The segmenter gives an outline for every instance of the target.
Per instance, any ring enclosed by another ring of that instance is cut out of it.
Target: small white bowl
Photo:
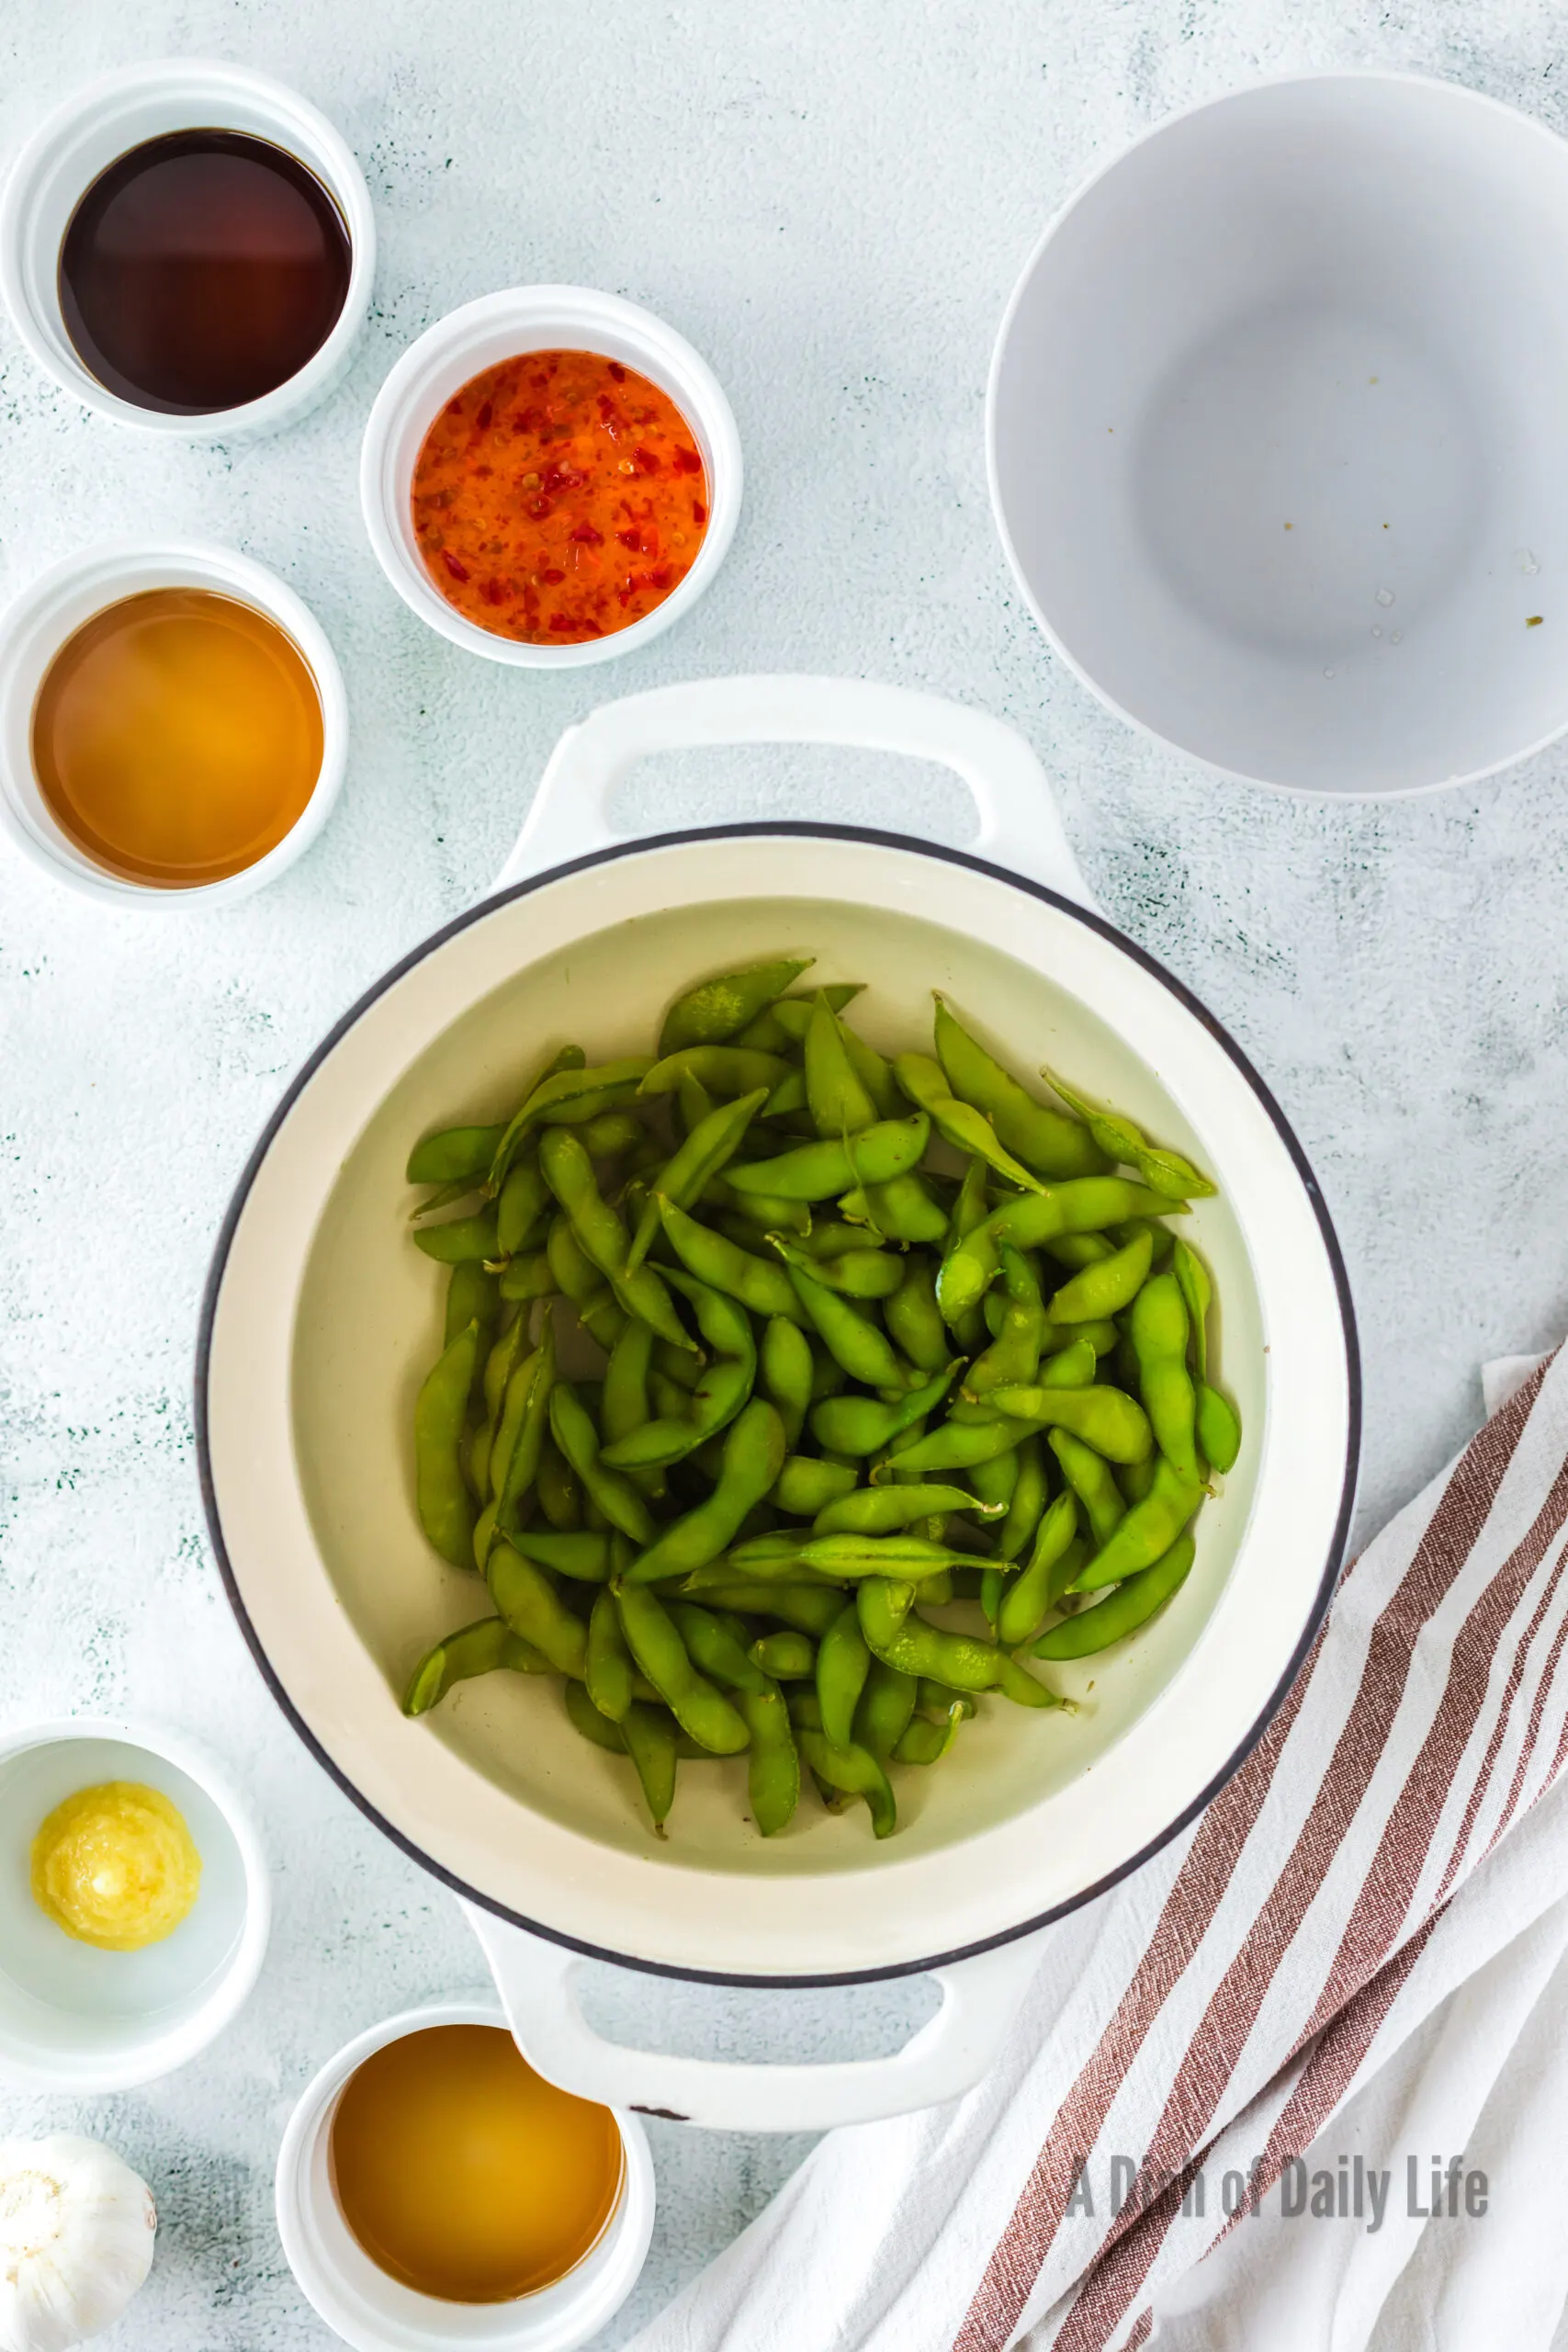
[[[169,58],[125,68],[80,88],[47,116],[19,151],[0,199],[0,289],[19,337],[41,369],[99,414],[143,431],[189,440],[210,440],[268,433],[297,420],[335,388],[346,369],[367,311],[376,260],[376,231],[368,190],[353,152],[326,118],[281,83],[225,62]],[[144,408],[110,391],[86,368],[67,331],[58,295],[62,243],[76,205],[100,174],[130,149],[169,132],[213,127],[262,139],[293,154],[322,182],[343,216],[351,246],[350,277],[342,311],[327,338],[303,368],[272,392],[238,407],[196,415],[167,414]]]
[[[347,707],[342,674],[329,641],[307,606],[275,573],[245,556],[215,545],[173,539],[158,542],[101,545],[62,560],[34,580],[0,616],[0,830],[41,869],[91,896],[124,906],[164,908],[208,907],[241,898],[268,884],[306,850],[319,834],[341,789],[347,749]],[[209,589],[251,605],[275,621],[293,641],[310,671],[320,696],[322,720],[322,759],[315,788],[293,827],[265,856],[235,875],[187,887],[156,887],[114,875],[90,859],[59,826],[39,788],[30,746],[37,695],[51,664],[67,639],[94,615],[119,601],[154,589],[182,586]]]
[[[366,2253],[346,2225],[333,2188],[330,2163],[330,2130],[340,2093],[358,2067],[376,2052],[414,2031],[451,2025],[506,2026],[499,2003],[455,2002],[426,2006],[388,2018],[348,2043],[313,2077],[290,2117],[279,2150],[276,2179],[276,2220],[284,2251],[301,2290],[323,2321],[357,2352],[572,2352],[602,2331],[626,2299],[642,2269],[651,2235],[655,2203],[653,2172],[645,2132],[635,2115],[613,2109],[626,2153],[621,2196],[599,2239],[570,2272],[547,2288],[507,2302],[468,2304],[424,2296],[389,2276]]]
[[[151,2081],[193,2059],[232,2020],[255,1983],[267,1943],[271,1907],[270,1881],[263,1849],[248,1813],[210,1760],[184,1739],[106,1719],[80,1716],[28,1726],[0,1736],[0,2074],[19,2086],[94,2096]],[[201,1889],[189,1917],[166,1939],[134,1953],[103,1951],[68,1937],[36,1905],[30,1888],[30,1844],[44,1820],[68,1795],[112,1780],[143,1783],[163,1792],[183,1815],[202,1860]]]
[[[1111,708],[1164,741],[1237,778],[1321,796],[1399,794],[1475,781],[1562,736],[1568,719],[1568,144],[1542,123],[1464,87],[1393,73],[1337,72],[1237,91],[1158,125],[1070,199],[1027,262],[998,335],[988,395],[989,481],[1002,541],[1028,604],[1062,656]]]
[[[391,585],[419,616],[454,643],[492,660],[525,668],[569,669],[594,664],[640,648],[686,613],[713,582],[733,537],[741,503],[742,467],[739,437],[728,399],[707,363],[683,338],[642,307],[595,289],[545,285],[507,289],[469,302],[436,322],[399,357],[376,399],[367,425],[359,470],[362,508],[372,548]],[[411,495],[414,468],[426,434],[446,402],[482,370],[534,349],[585,349],[617,360],[649,378],[671,396],[692,427],[707,474],[709,515],[702,546],[688,573],[659,606],[625,628],[589,641],[557,646],[517,641],[480,628],[451,606],[429,577],[413,533]]]

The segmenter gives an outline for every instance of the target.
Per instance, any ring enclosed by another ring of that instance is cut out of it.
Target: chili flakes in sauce
[[[427,571],[446,600],[468,619],[491,633],[532,643],[579,644],[627,628],[660,605],[690,570],[706,529],[710,499],[704,464],[686,420],[664,390],[621,363],[587,351],[550,350],[525,355],[486,369],[463,387],[431,425],[414,468],[411,505],[415,534]]]

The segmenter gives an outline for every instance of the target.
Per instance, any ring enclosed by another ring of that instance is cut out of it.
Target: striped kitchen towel
[[[1463,2199],[1490,2203],[1463,2154],[1545,1985],[1568,1984],[1568,1788],[1554,1786],[1568,1750],[1568,1349],[1529,1373],[1460,1458],[1347,1569],[1325,1627],[1263,1741],[1199,1820],[1128,1883],[1046,1932],[1040,1968],[1004,2057],[975,2092],[944,2109],[829,2134],[758,2221],[637,2340],[646,2352],[1002,2352],[1007,2346],[1117,2352],[1149,2342],[1358,2347],[1403,2343],[1541,2346],[1540,2276],[1568,2289],[1568,2235],[1559,2220],[1531,2257],[1501,2221],[1465,2227]],[[1308,2180],[1337,2219],[1292,2273],[1293,2301],[1258,2333],[1180,2317],[1305,2199]],[[1404,2270],[1430,2301],[1465,2247],[1490,2248],[1483,2335],[1380,2332]],[[1512,2152],[1559,2177],[1562,2116],[1535,2103],[1531,2129],[1551,2144]],[[1431,2234],[1431,2160],[1442,2162],[1442,2247],[1418,2260],[1415,2242]],[[1370,2209],[1380,2185],[1398,2219],[1374,2230]],[[1331,2162],[1333,2132],[1349,2129],[1356,2161]]]

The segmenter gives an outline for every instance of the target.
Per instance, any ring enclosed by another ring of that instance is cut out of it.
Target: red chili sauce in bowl
[[[685,577],[700,548],[708,519],[709,493],[704,463],[687,421],[667,392],[620,362],[585,351],[548,350],[525,354],[482,371],[450,400],[429,429],[413,469],[411,509],[415,537],[429,574],[446,600],[466,618],[491,634],[538,644],[579,644],[626,628],[660,605]]]

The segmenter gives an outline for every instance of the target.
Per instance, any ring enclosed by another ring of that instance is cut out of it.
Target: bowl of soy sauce
[[[282,85],[228,64],[175,59],[128,68],[78,91],[40,125],[17,157],[0,201],[0,291],[30,356],[52,379],[102,415],[144,429],[206,440],[270,431],[302,415],[340,381],[365,319],[374,271],[376,232],[367,188],[354,153],[326,118]]]

